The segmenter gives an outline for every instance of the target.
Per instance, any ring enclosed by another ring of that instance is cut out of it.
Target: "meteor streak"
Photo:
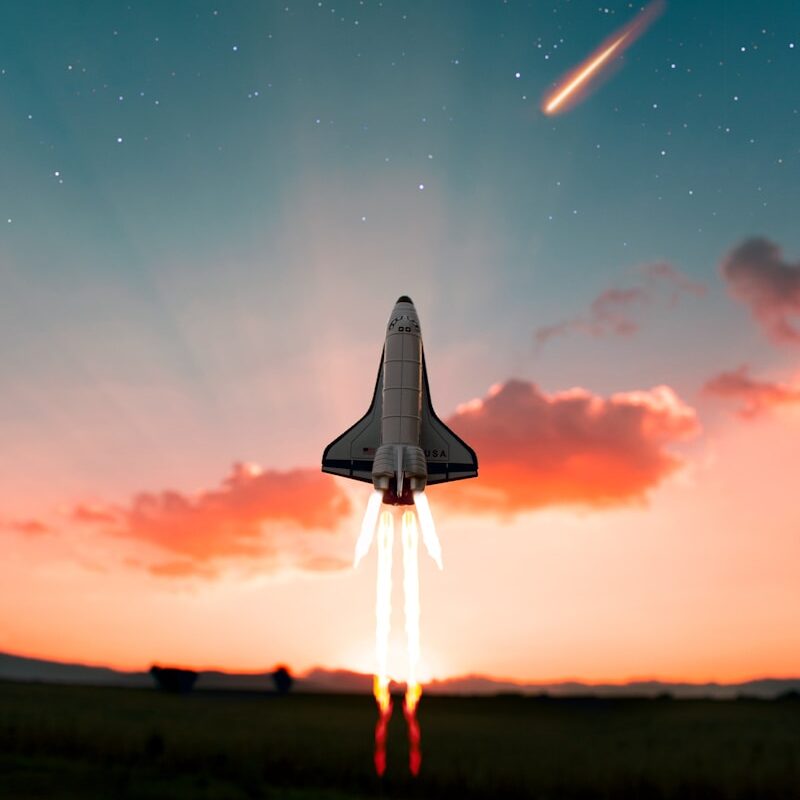
[[[602,73],[603,67],[609,65],[614,58],[618,57],[640,37],[665,8],[665,0],[652,0],[633,20],[607,40],[584,61],[561,79],[555,88],[543,100],[542,109],[545,114],[552,115],[565,111],[585,94]]]
[[[385,774],[387,729],[392,713],[388,659],[391,613],[393,518],[391,511],[381,511],[381,504],[406,507],[401,517],[404,577],[405,621],[408,649],[408,671],[403,709],[409,735],[409,770],[416,776],[421,766],[420,733],[416,712],[423,689],[419,681],[420,650],[420,614],[418,561],[419,530],[428,553],[442,569],[442,551],[425,491],[427,484],[477,477],[477,458],[473,450],[436,416],[431,401],[419,321],[412,301],[404,295],[398,299],[387,326],[385,342],[372,402],[366,414],[325,449],[321,463],[324,472],[373,483],[374,491],[367,504],[353,559],[356,567],[370,549],[377,525],[376,666],[372,689],[380,713],[375,729],[374,763],[378,776]]]
[[[584,67],[561,89],[547,103],[543,111],[548,114],[554,114],[565,100],[577,89],[587,81],[614,53],[624,42],[628,35],[624,34],[603,50]]]

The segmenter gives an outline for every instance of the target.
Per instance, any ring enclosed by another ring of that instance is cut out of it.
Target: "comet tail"
[[[665,0],[653,0],[630,22],[606,41],[584,61],[562,78],[551,92],[547,94],[542,103],[542,111],[549,116],[564,111],[582,96],[602,73],[604,67],[607,67],[641,36],[655,19],[661,14],[665,6]]]

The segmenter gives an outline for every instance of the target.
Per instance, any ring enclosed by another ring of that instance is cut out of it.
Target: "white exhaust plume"
[[[392,571],[392,558],[394,521],[392,513],[387,510],[381,514],[378,538],[377,588],[376,607],[376,670],[374,684],[375,697],[382,712],[389,711],[391,704],[389,689],[388,660],[391,617]]]
[[[405,626],[407,635],[409,667],[407,681],[410,692],[418,683],[418,672],[420,657],[420,610],[418,564],[418,533],[415,515],[410,511],[405,511],[402,516],[402,535],[404,574]]]
[[[363,520],[359,537],[356,544],[354,560],[354,567],[357,567],[360,562],[370,549],[379,515],[382,498],[382,492],[377,490],[372,493],[369,499]]]
[[[424,544],[430,556],[436,563],[440,570],[443,570],[442,557],[442,550],[428,502],[427,497],[423,491],[414,491],[414,501],[418,516]]]

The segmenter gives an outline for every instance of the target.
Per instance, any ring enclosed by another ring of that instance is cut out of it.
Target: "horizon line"
[[[422,682],[422,686],[433,686],[457,681],[482,680],[500,684],[511,684],[520,688],[558,686],[568,684],[577,684],[590,687],[617,686],[621,687],[639,684],[654,683],[666,685],[723,686],[734,686],[765,681],[787,681],[800,680],[800,674],[788,675],[761,674],[757,676],[727,681],[711,678],[699,680],[666,678],[650,676],[633,676],[625,678],[590,680],[573,676],[547,680],[507,678],[479,672],[466,672],[444,677],[434,677]],[[373,673],[345,667],[337,667],[317,665],[295,673],[285,662],[277,662],[270,668],[240,670],[206,665],[200,667],[153,660],[149,665],[136,668],[114,666],[107,664],[64,660],[0,650],[0,656],[50,663],[56,665],[108,670],[122,674],[146,674],[154,666],[158,666],[190,670],[199,674],[212,672],[242,677],[268,675],[281,666],[285,666],[296,679],[305,680],[316,671],[332,673],[344,673],[369,679]],[[402,686],[406,681],[392,678],[390,682]]]

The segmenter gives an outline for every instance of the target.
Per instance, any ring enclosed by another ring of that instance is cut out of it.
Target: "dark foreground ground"
[[[323,695],[276,696],[222,692],[172,696],[144,690],[0,683],[0,798],[193,798],[285,798],[297,800],[380,797],[395,798],[592,798],[693,799],[800,798],[800,701],[591,700],[506,697],[462,699],[423,697],[420,712],[423,740],[423,770],[417,781],[408,778],[405,722],[398,704],[390,727],[388,776],[380,782],[372,771],[372,733],[376,714],[370,697]]]

